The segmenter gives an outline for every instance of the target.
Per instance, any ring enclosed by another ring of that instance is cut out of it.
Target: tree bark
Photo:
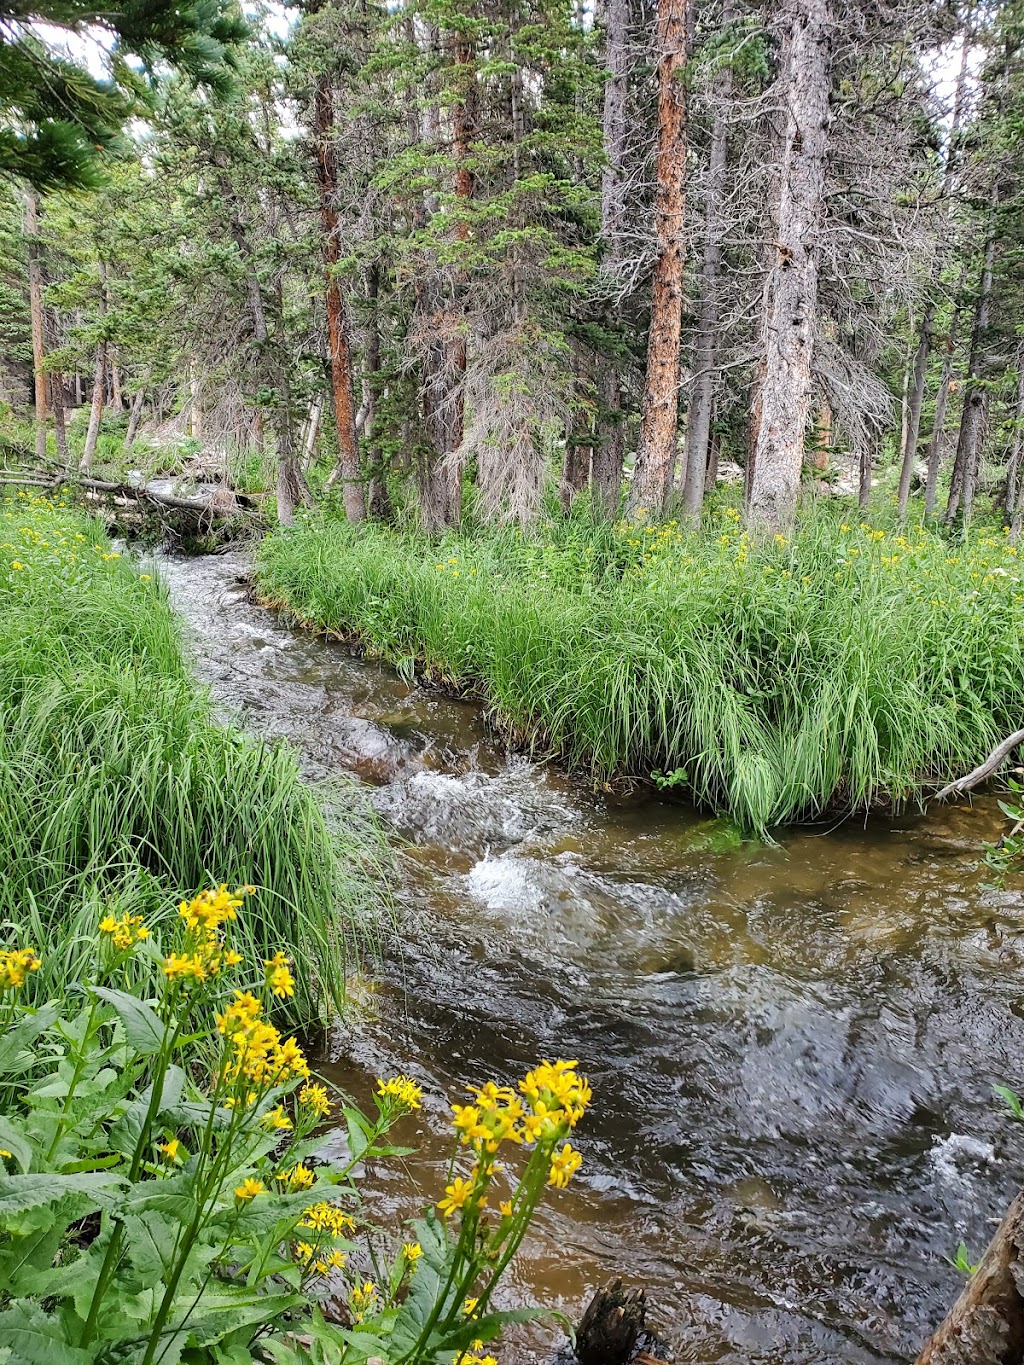
[[[679,365],[685,255],[686,92],[682,77],[687,57],[690,4],[685,0],[657,0],[658,76],[658,136],[655,207],[656,259],[654,268],[645,383],[642,399],[638,451],[626,512],[633,516],[643,509],[657,515],[664,511],[675,461],[678,414]]]
[[[715,80],[715,92],[720,102],[716,105],[712,129],[706,190],[706,210],[697,329],[694,350],[694,377],[692,382],[685,443],[683,493],[683,513],[695,522],[699,521],[704,498],[714,389],[714,372],[718,324],[718,293],[722,256],[723,214],[727,173],[728,127],[722,103],[729,97],[732,87],[731,67],[727,65]],[[722,13],[723,27],[731,22],[734,14],[732,0],[725,0]]]
[[[316,81],[313,98],[313,131],[316,148],[316,174],[325,266],[325,295],[334,411],[337,431],[338,457],[327,483],[343,481],[343,500],[348,521],[357,522],[365,520],[365,504],[355,426],[353,366],[347,312],[337,273],[341,257],[337,215],[338,172],[334,140],[334,114],[333,95],[329,75],[319,75]]]
[[[49,376],[51,406],[54,414],[56,447],[58,459],[65,467],[69,467],[70,459],[67,437],[64,386],[64,378],[62,372],[54,371]]]
[[[828,0],[785,0],[788,21],[783,97],[787,112],[774,262],[766,282],[763,324],[765,370],[760,396],[761,409],[748,510],[749,523],[761,532],[787,530],[795,520],[812,386],[811,365],[818,304],[818,240],[824,205],[824,182],[829,130],[831,43],[835,27]]]
[[[38,197],[31,190],[27,197],[25,215],[25,229],[28,257],[28,279],[34,383],[35,425],[35,452],[38,459],[46,458],[47,383],[45,369],[45,347],[42,293],[42,270],[39,247]]]
[[[930,443],[925,493],[925,514],[930,517],[934,513],[945,431],[945,417],[958,335],[962,313],[961,299],[966,279],[966,263],[961,269],[955,296],[949,333],[946,338]]]
[[[966,389],[945,519],[948,525],[959,515],[964,524],[969,520],[986,426],[988,409],[988,391],[982,382],[983,356],[989,325],[993,274],[996,246],[995,225],[991,224],[984,254],[975,311],[966,379]]]
[[[1018,1194],[1009,1207],[974,1274],[970,1278],[950,1312],[917,1356],[915,1365],[1019,1365],[1024,1356],[1024,1300],[1020,1294],[1024,1282],[1024,1194]]]
[[[1024,444],[1024,356],[1018,351],[1018,383],[1014,415],[1014,427],[1007,469],[1005,500],[1005,520],[1007,525],[1013,527],[1021,501],[1021,487],[1020,468],[1022,448]]]
[[[629,79],[630,0],[605,0],[605,66],[609,74],[604,85],[602,131],[606,163],[601,185],[601,236],[604,268],[613,274],[622,255],[625,212],[627,136],[626,119]],[[616,359],[608,355],[599,357],[597,378],[599,407],[596,437],[590,469],[592,498],[596,509],[611,517],[617,513],[621,491],[624,444],[621,384]]]
[[[932,346],[934,325],[937,308],[935,293],[941,279],[942,257],[937,253],[933,266],[929,294],[922,320],[919,344],[914,364],[913,387],[909,399],[906,434],[903,446],[903,459],[898,494],[898,512],[902,519],[906,513],[920,430],[920,423],[927,378],[928,363]],[[962,120],[968,70],[968,59],[974,25],[969,21],[965,26],[961,50],[961,58],[954,99],[942,191],[947,197],[952,189],[954,163],[953,159],[954,143]]]
[[[130,449],[136,439],[145,404],[145,387],[140,387],[133,398],[130,411],[129,423],[125,438],[125,450]]]
[[[88,471],[91,467],[97,444],[105,396],[107,357],[108,342],[104,333],[97,346],[96,360],[90,420],[79,468],[84,472]],[[101,259],[99,263],[100,288],[99,295],[99,310],[101,321],[101,326],[105,326],[106,306],[106,282],[107,274],[105,262]]]

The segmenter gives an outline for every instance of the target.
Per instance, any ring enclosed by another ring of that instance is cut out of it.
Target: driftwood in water
[[[646,1308],[645,1291],[641,1288],[624,1290],[621,1279],[616,1279],[594,1295],[577,1328],[575,1352],[580,1365],[624,1365],[630,1357],[644,1324]]]
[[[1024,1196],[1023,1192],[1014,1199],[988,1247],[978,1267],[947,1316],[918,1355],[915,1365],[1020,1365],[1024,1358]]]
[[[996,746],[984,762],[965,776],[954,781],[943,788],[931,799],[940,800],[969,791],[994,774],[1013,749],[1024,742],[1024,729],[1020,729],[1009,736]]]

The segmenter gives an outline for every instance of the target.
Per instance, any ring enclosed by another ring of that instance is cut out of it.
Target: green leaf
[[[0,1039],[0,1074],[10,1074],[22,1071],[39,1060],[33,1052],[25,1053],[29,1046],[42,1032],[51,1027],[58,1017],[58,1011],[56,1005],[48,1005],[31,1014],[25,1016]]]
[[[11,1350],[13,1359],[24,1365],[92,1365],[93,1353],[73,1346],[66,1341],[59,1319],[49,1316],[38,1306],[26,1301],[19,1301],[0,1314],[0,1341]]]
[[[116,1203],[119,1189],[125,1181],[104,1173],[85,1173],[81,1174],[33,1174],[0,1176],[0,1220],[40,1206],[52,1203],[71,1193],[88,1194],[95,1208],[109,1207]]]
[[[31,1143],[20,1127],[16,1126],[13,1120],[0,1115],[0,1149],[9,1150],[23,1173],[31,1166],[33,1150]]]
[[[151,1007],[127,992],[106,988],[96,987],[95,994],[113,1006],[124,1028],[126,1037],[133,1048],[141,1055],[153,1055],[161,1050],[168,1030]]]

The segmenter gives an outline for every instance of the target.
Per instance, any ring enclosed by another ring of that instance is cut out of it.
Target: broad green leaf
[[[46,1314],[39,1306],[27,1301],[18,1301],[0,1314],[0,1342],[10,1349],[14,1359],[27,1365],[91,1365],[94,1357],[91,1352],[70,1345],[64,1338],[63,1327],[59,1320]]]
[[[0,1116],[0,1148],[11,1152],[13,1158],[17,1163],[22,1172],[26,1172],[31,1164],[33,1151],[31,1143],[22,1128],[12,1118]]]
[[[108,988],[96,987],[95,994],[113,1006],[124,1028],[126,1037],[133,1048],[141,1055],[152,1055],[160,1051],[163,1045],[167,1029],[151,1007],[127,992]]]
[[[106,1173],[84,1173],[80,1174],[32,1174],[0,1176],[0,1219],[56,1201],[71,1193],[87,1194],[96,1209],[110,1207],[117,1202],[119,1190],[126,1182]]]
[[[33,1013],[25,1016],[12,1028],[8,1029],[0,1039],[0,1074],[15,1074],[38,1062],[38,1057],[35,1052],[25,1052],[38,1036],[53,1025],[59,1015],[56,1005],[48,1005]]]

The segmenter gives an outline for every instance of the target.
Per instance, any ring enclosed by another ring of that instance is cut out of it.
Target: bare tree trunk
[[[338,457],[327,483],[343,480],[343,499],[347,520],[360,523],[365,517],[365,505],[355,427],[353,367],[347,313],[336,271],[341,259],[337,213],[338,173],[334,140],[334,116],[333,93],[328,75],[317,77],[313,100],[313,130],[316,146],[316,173],[325,265],[325,295],[334,411],[337,431]]]
[[[111,409],[116,412],[123,412],[124,408],[120,371],[117,361],[117,354],[115,350],[110,367],[111,395]]]
[[[318,393],[311,404],[304,435],[301,461],[301,465],[304,472],[309,470],[313,462],[320,431],[324,403],[322,393]]]
[[[43,459],[46,454],[47,383],[45,369],[45,348],[42,294],[42,271],[39,249],[38,197],[31,190],[27,196],[24,225],[28,252],[28,279],[34,383],[35,418],[35,451],[37,459]]]
[[[1016,519],[1021,500],[1021,490],[1020,467],[1022,448],[1024,448],[1024,352],[1019,347],[1017,360],[1018,376],[1018,384],[1014,414],[1014,426],[1007,469],[1005,499],[1005,523],[1012,527]]]
[[[125,438],[125,450],[130,449],[136,439],[144,408],[146,392],[145,387],[140,387],[133,398],[130,411],[129,422]]]
[[[104,334],[97,346],[95,371],[90,420],[79,468],[84,472],[88,471],[91,467],[97,444],[105,396],[108,343]],[[99,311],[101,319],[105,319],[106,311],[106,286],[107,272],[105,262],[101,259],[99,263],[100,288],[99,295]]]
[[[858,505],[862,510],[867,509],[870,499],[872,474],[873,470],[873,456],[869,440],[863,440],[861,447],[859,469]]]
[[[766,281],[763,330],[765,369],[760,395],[761,409],[748,511],[749,524],[761,530],[780,531],[790,528],[795,518],[812,386],[811,364],[818,303],[818,238],[824,206],[824,180],[830,116],[831,39],[835,27],[828,0],[784,0],[788,19],[783,96],[787,114],[776,239],[776,258]]]
[[[720,102],[716,105],[712,129],[708,173],[705,189],[707,200],[697,328],[694,355],[695,374],[692,383],[685,444],[683,492],[683,513],[698,522],[704,499],[715,376],[714,372],[718,323],[718,281],[722,260],[723,213],[726,185],[728,128],[723,106],[732,89],[731,67],[727,65],[715,80],[715,92]],[[724,0],[721,23],[726,26],[734,18],[731,0]]]
[[[586,487],[591,471],[594,436],[592,407],[584,401],[586,396],[578,388],[571,426],[567,433],[559,491],[562,512],[568,514],[577,495]]]
[[[606,0],[604,64],[608,72],[603,95],[603,141],[606,164],[601,185],[601,234],[604,267],[612,273],[622,256],[625,206],[627,140],[626,123],[629,71],[630,0]],[[599,361],[597,378],[599,402],[598,425],[591,463],[591,489],[595,507],[611,518],[617,513],[622,484],[624,437],[621,384],[617,370],[618,361],[610,356],[602,356]]]
[[[929,294],[922,320],[920,338],[914,364],[913,385],[909,402],[905,439],[902,447],[903,459],[898,494],[898,512],[902,519],[906,513],[919,436],[921,415],[927,378],[928,362],[932,346],[934,325],[937,308],[935,293],[940,281],[943,261],[938,253],[934,262]],[[953,184],[953,158],[954,142],[962,121],[968,69],[968,57],[973,34],[973,21],[965,23],[962,43],[960,65],[954,99],[942,192],[948,196]],[[934,505],[934,488],[932,492],[932,508],[927,507],[928,484],[926,482],[926,513],[930,513]],[[931,456],[929,462],[929,476],[931,472]]]
[[[64,385],[64,378],[62,372],[54,371],[49,375],[49,381],[51,405],[54,413],[56,446],[58,459],[65,468],[70,468],[70,457],[67,439]]]
[[[984,347],[986,343],[990,316],[992,281],[996,247],[995,228],[991,224],[989,237],[986,243],[973,324],[965,394],[957,447],[945,520],[949,525],[959,513],[964,524],[969,518],[987,421],[988,403],[988,389],[981,381]]]
[[[937,392],[933,427],[929,450],[928,468],[925,492],[925,514],[930,517],[934,513],[937,493],[938,479],[942,459],[945,430],[945,417],[962,312],[961,298],[966,279],[966,262],[961,270],[956,292],[949,333],[946,339],[939,385]]]
[[[948,1315],[925,1344],[914,1365],[1019,1365],[1024,1357],[1024,1302],[1018,1285],[1024,1283],[1024,1194],[1018,1194],[1011,1204],[983,1256]]]
[[[637,458],[626,511],[632,516],[642,509],[658,514],[664,509],[676,456],[678,413],[679,365],[685,253],[686,94],[682,73],[687,59],[689,0],[657,0],[658,76],[658,143],[656,169],[655,226],[657,251],[652,283],[652,296],[645,384],[643,393]]]

